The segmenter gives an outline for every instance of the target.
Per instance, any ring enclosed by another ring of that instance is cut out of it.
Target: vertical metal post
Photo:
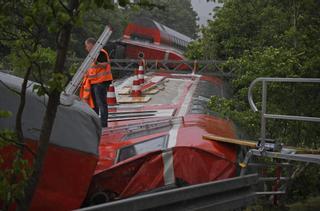
[[[248,165],[249,162],[253,154],[252,150],[249,150],[246,154],[245,158],[244,159],[243,163],[239,163],[239,164],[241,168],[240,176],[244,176],[246,172]]]
[[[193,68],[192,73],[193,76],[197,70],[197,60],[194,60]]]
[[[265,116],[266,112],[267,94],[267,81],[262,81],[262,101],[261,118],[261,140],[260,145],[262,149],[264,149],[266,136],[266,120]]]

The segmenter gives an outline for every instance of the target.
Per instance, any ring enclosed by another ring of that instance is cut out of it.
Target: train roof
[[[189,42],[193,41],[193,39],[172,29],[156,21],[149,18],[143,17],[136,17],[132,23],[149,28],[155,28],[160,31],[160,32],[180,39],[184,41],[189,43]]]
[[[85,103],[78,100],[74,100],[69,96],[61,95],[60,101],[63,102],[59,105],[50,139],[50,143],[56,146],[75,150],[95,155],[98,155],[98,148],[100,135],[100,131],[97,130],[100,120],[93,110]],[[40,85],[32,81],[28,81],[28,84],[26,92],[26,102],[22,119],[22,128],[25,139],[39,141],[42,122],[45,114],[45,105],[48,100],[48,96],[38,96],[33,90],[34,85]],[[11,90],[20,91],[24,79],[12,75],[0,72],[0,78],[2,83],[0,83],[0,108],[11,112],[12,116],[0,120],[0,129],[6,128],[11,129],[15,128],[16,115],[19,105],[20,96]]]

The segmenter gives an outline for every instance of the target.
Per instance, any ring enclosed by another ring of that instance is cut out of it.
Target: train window
[[[120,162],[127,159],[140,154],[154,151],[166,149],[167,145],[168,137],[168,135],[164,135],[166,136],[161,136],[151,139],[139,143],[124,147],[120,149],[119,149],[117,157],[116,162]]]
[[[137,34],[131,34],[130,38],[133,40],[146,42],[151,43],[155,42],[153,41],[155,40],[151,37],[141,35]]]

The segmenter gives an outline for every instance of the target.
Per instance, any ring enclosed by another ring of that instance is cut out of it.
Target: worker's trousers
[[[97,114],[100,114],[101,126],[103,127],[107,127],[108,125],[108,107],[106,99],[107,97],[107,90],[111,82],[107,81],[102,83],[96,84],[92,84],[91,87],[91,92],[93,97],[94,107],[95,105],[94,109]]]

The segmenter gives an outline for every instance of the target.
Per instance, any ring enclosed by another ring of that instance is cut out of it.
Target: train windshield
[[[127,159],[140,154],[154,151],[166,149],[167,145],[168,137],[168,135],[164,135],[166,136],[161,136],[151,139],[139,143],[124,147],[120,149],[119,149],[117,158],[116,162],[120,162]]]
[[[138,34],[133,33],[132,35],[131,33],[131,39],[137,41],[145,42],[149,43],[153,43],[154,41],[155,40],[151,37],[145,36]]]

